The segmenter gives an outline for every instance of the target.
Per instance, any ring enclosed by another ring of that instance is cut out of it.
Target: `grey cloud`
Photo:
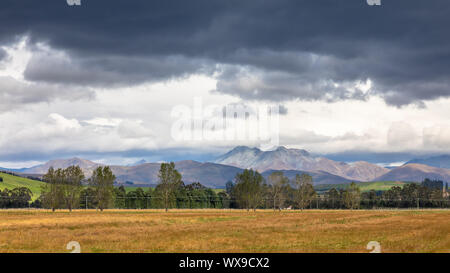
[[[30,83],[21,82],[13,78],[9,77],[0,76],[0,111],[9,111],[28,104],[44,102],[49,102],[58,99],[69,100],[90,99],[94,98],[95,94],[87,88],[69,88],[56,85]]]
[[[413,103],[424,106],[424,101],[450,96],[448,73],[450,69],[450,38],[446,27],[450,24],[450,3],[445,0],[428,1],[414,0],[384,1],[381,7],[369,7],[364,0],[348,0],[344,1],[278,0],[260,2],[231,0],[227,1],[196,0],[190,1],[87,1],[79,8],[68,7],[65,2],[35,1],[21,2],[13,0],[4,0],[4,10],[0,19],[0,42],[10,43],[19,35],[28,34],[32,43],[45,42],[52,48],[65,51],[78,67],[74,77],[67,76],[59,66],[40,68],[33,64],[27,69],[26,77],[35,81],[52,81],[91,85],[126,84],[181,76],[193,73],[212,73],[218,64],[258,71],[259,82],[258,92],[251,86],[243,88],[238,82],[240,74],[220,75],[218,91],[248,98],[263,100],[288,100],[293,99],[320,100],[365,99],[366,94],[349,92],[349,83],[370,78],[373,82],[372,94],[380,95],[390,104],[398,106]],[[174,62],[169,61],[172,56],[182,56]]]
[[[283,145],[297,145],[302,144],[300,145],[311,144],[324,143],[328,142],[332,140],[332,137],[327,136],[315,133],[315,132],[308,130],[301,130],[295,136],[291,136],[281,135],[280,138],[280,143],[283,143]]]
[[[44,162],[47,161],[60,158],[70,158],[77,157],[92,160],[97,163],[101,159],[118,157],[122,161],[127,158],[141,159],[144,158],[149,162],[172,161],[179,161],[188,159],[199,161],[211,161],[215,159],[218,154],[227,152],[224,149],[219,152],[214,152],[178,147],[177,148],[153,150],[146,149],[134,150],[130,150],[122,152],[103,152],[87,151],[67,150],[67,149],[52,151],[30,151],[26,153],[22,153],[0,154],[0,161],[17,162],[23,162],[29,160],[33,161],[36,160]]]
[[[6,59],[6,58],[8,55],[6,51],[4,49],[0,48],[0,62],[5,59]]]
[[[288,113],[288,109],[287,107],[283,105],[279,105],[279,114],[282,115],[287,115]]]
[[[432,147],[438,149],[438,151],[442,151],[440,150],[445,149],[450,146],[450,126],[446,125],[435,125],[435,126],[424,128],[423,133],[423,142],[424,146],[428,147]]]
[[[270,112],[272,107],[278,107],[278,114],[281,115],[287,115],[288,113],[288,109],[286,106],[279,104],[281,105],[268,104],[264,106],[262,105],[255,105],[247,104],[243,102],[238,102],[240,103],[231,103],[223,107],[221,111],[216,111],[215,115],[219,115],[223,117],[227,117],[227,114],[233,114],[236,112],[241,112],[246,115],[242,118],[246,118],[250,115],[257,116],[262,109],[266,109]],[[260,107],[265,107],[263,108],[258,108]],[[229,111],[229,113],[226,112]]]
[[[152,82],[164,80],[174,77],[183,77],[192,74],[211,74],[212,72],[206,61],[198,59],[189,59],[182,56],[157,56],[154,58],[145,58],[118,56],[103,57],[92,56],[86,59],[80,58],[72,59],[55,54],[55,55],[48,54],[37,54],[31,58],[24,73],[25,77],[29,80],[42,82],[105,87],[110,86],[133,85],[145,82]]]
[[[406,147],[409,145],[412,147],[417,147],[419,143],[418,143],[420,136],[416,133],[414,129],[409,123],[405,122],[394,122],[390,127],[388,131],[387,138],[387,144],[391,146],[396,148],[401,147]]]
[[[224,69],[222,74],[218,77],[217,90],[221,92],[233,94],[246,99],[260,99],[274,101],[284,101],[296,99],[309,101],[314,100],[319,100],[334,101],[346,99],[358,99],[362,100],[366,99],[368,94],[360,90],[353,90],[353,84],[350,82],[339,82],[319,77],[309,73],[294,75],[293,73],[285,72],[261,70],[253,67],[229,67]]]

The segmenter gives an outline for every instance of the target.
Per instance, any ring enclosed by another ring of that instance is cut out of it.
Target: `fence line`
[[[443,199],[430,198],[426,198],[400,199],[387,199],[383,198],[381,199],[359,199],[359,201],[364,202],[386,201],[399,202],[409,202],[418,200],[425,201],[450,202],[450,199],[442,198]],[[224,199],[218,196],[190,196],[186,197],[176,197],[170,199],[183,200],[204,200],[204,198],[211,200],[214,199],[232,201],[238,201],[238,198],[228,198]],[[123,197],[114,197],[115,200],[120,199],[164,199],[164,197],[156,196],[141,196],[137,197],[131,196],[127,196]],[[317,201],[315,200],[324,201],[344,201],[344,198],[313,198],[309,200]],[[3,199],[8,199],[29,201],[31,199],[24,197],[0,196],[0,201]],[[86,198],[95,200],[96,196],[82,196],[81,199],[85,199]],[[293,200],[292,198],[276,198],[276,200],[286,201]],[[261,200],[268,201],[273,201],[275,198],[260,198]]]
[[[374,199],[359,199],[353,200],[352,208],[362,208],[366,209],[375,208],[450,208],[450,199],[423,198],[401,199],[387,199],[382,197]],[[235,198],[225,198],[218,196],[179,196],[170,199],[170,208],[235,208],[239,207],[239,201]],[[164,198],[159,196],[119,196],[114,198],[111,204],[111,208],[135,209],[138,208],[162,208],[162,202]],[[342,198],[329,198],[319,197],[306,200],[306,208],[314,209],[322,209],[345,208],[346,200]],[[16,197],[12,196],[0,196],[0,208],[24,208],[37,206],[36,202],[30,202],[29,198]],[[274,209],[273,202],[277,203],[276,208],[296,207],[296,203],[291,198],[272,198],[262,197],[259,208]],[[96,208],[96,196],[80,196],[78,208],[86,209],[91,208]],[[43,204],[39,203],[40,207]]]

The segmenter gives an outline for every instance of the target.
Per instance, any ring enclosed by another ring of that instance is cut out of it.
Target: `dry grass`
[[[157,210],[140,210],[128,211],[112,210],[101,213],[95,211],[55,212],[36,210],[16,210],[12,211],[0,211],[0,252],[69,252],[64,248],[69,241],[77,241],[81,244],[82,252],[368,252],[365,247],[369,241],[379,241],[383,252],[450,252],[450,210],[399,211],[290,211],[282,212],[260,211],[256,212],[217,210],[173,210],[168,213]]]

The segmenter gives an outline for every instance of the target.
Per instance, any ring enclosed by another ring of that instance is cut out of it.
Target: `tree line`
[[[184,208],[188,209],[205,208],[229,208],[229,200],[225,192],[216,193],[213,189],[208,188],[197,182],[186,185],[182,180],[182,175],[177,171],[173,162],[169,163],[162,163],[158,175],[159,180],[156,188],[148,188],[146,192],[140,188],[133,191],[126,192],[125,187],[121,186],[115,189],[115,208],[133,208],[137,209],[154,208],[162,208],[167,211],[170,208]]]
[[[25,187],[18,187],[11,190],[8,189],[0,190],[0,208],[27,208],[31,206],[34,206],[34,203],[31,203],[32,198],[32,194],[31,190]]]
[[[400,208],[409,208],[413,207],[426,208],[450,207],[450,200],[448,196],[444,196],[447,191],[448,193],[448,184],[445,188],[443,181],[426,179],[421,184],[415,183],[409,183],[401,187],[397,185],[386,191],[378,192],[373,190],[363,193],[362,196],[361,206],[365,208],[387,207]]]
[[[112,207],[113,202],[114,182],[116,178],[108,166],[95,168],[92,175],[87,181],[88,188],[83,188],[83,181],[85,181],[85,177],[83,172],[79,166],[71,166],[65,169],[60,168],[55,170],[52,166],[42,179],[46,183],[42,186],[40,199],[42,203],[42,207],[52,209],[53,212],[57,209],[69,209],[69,211],[80,207],[80,201],[82,196],[88,194],[96,208],[102,211],[107,208]]]
[[[80,209],[95,208],[101,211],[108,208],[137,209],[162,208],[166,210],[173,208],[236,208],[249,210],[264,209],[282,210],[287,208],[304,210],[308,208],[327,209],[370,209],[380,207],[395,207],[399,208],[418,207],[450,207],[449,199],[443,199],[444,186],[442,181],[432,181],[427,179],[421,184],[413,183],[407,184],[403,187],[396,186],[386,191],[376,191],[362,192],[356,183],[352,183],[344,189],[333,188],[323,194],[318,194],[313,187],[313,180],[311,176],[305,173],[299,173],[293,179],[289,179],[280,171],[273,172],[265,179],[259,172],[249,169],[237,174],[234,180],[227,183],[225,191],[217,192],[198,183],[194,183],[187,185],[182,181],[182,175],[176,170],[175,163],[162,163],[158,175],[159,180],[156,187],[144,189],[138,188],[132,191],[127,190],[124,186],[114,187],[114,183],[116,178],[109,167],[98,167],[88,180],[79,166],[71,166],[65,169],[58,169],[50,168],[43,178],[44,184],[41,189],[41,196],[35,201],[31,203],[31,191],[26,188],[0,191],[0,207],[4,208],[21,207],[41,207],[51,209]]]
[[[173,208],[237,208],[249,210],[264,209],[280,210],[288,208],[301,210],[309,208],[326,209],[370,209],[381,207],[414,208],[450,207],[450,199],[443,196],[443,181],[432,181],[428,179],[421,183],[410,183],[402,187],[394,187],[387,191],[376,191],[362,192],[356,183],[351,183],[344,189],[333,188],[320,196],[314,189],[312,176],[304,173],[297,174],[293,179],[289,179],[280,171],[274,172],[266,179],[258,172],[250,169],[236,175],[234,182],[230,181],[226,184],[226,190],[218,193],[203,186],[199,183],[184,185],[181,175],[175,168],[174,163],[162,164],[159,175],[159,183],[155,189],[148,189],[145,193],[141,188],[127,193],[123,187],[116,190],[122,197],[116,200],[121,203],[116,207],[125,208],[162,208],[166,209]]]

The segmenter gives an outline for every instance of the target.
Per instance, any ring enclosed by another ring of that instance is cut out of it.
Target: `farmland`
[[[37,199],[40,195],[41,191],[41,185],[45,184],[44,183],[39,181],[32,180],[30,179],[17,176],[15,176],[3,173],[0,173],[0,177],[2,177],[4,182],[0,182],[0,190],[9,189],[11,190],[15,188],[22,187],[26,187],[30,189],[33,194],[32,199],[33,200]]]
[[[108,210],[103,212],[77,210],[71,213],[64,211],[51,212],[44,210],[6,210],[0,212],[0,252],[68,252],[65,247],[69,241],[79,241],[82,252],[263,252],[368,252],[366,246],[369,241],[377,241],[381,244],[383,252],[450,252],[450,210],[374,210],[370,211],[358,210],[315,210],[274,212],[269,210],[253,212],[238,210],[172,210],[166,213],[160,210]]]
[[[377,181],[373,182],[361,182],[357,183],[358,186],[362,192],[365,192],[373,190],[378,191],[386,191],[390,189],[395,186],[400,187],[402,187],[407,184],[412,182],[390,181]],[[349,184],[327,184],[325,185],[319,185],[315,186],[316,191],[323,193],[331,189],[332,188],[341,189],[345,189],[349,187]]]

